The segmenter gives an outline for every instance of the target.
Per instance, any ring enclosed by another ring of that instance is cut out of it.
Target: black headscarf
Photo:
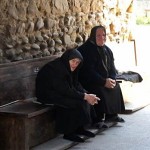
[[[79,68],[81,67],[83,60],[83,58],[80,52],[76,49],[68,49],[70,50],[66,50],[61,57],[61,59],[66,67],[68,71],[71,75],[72,79],[72,83],[74,87],[77,87],[78,85],[78,76]],[[72,72],[69,64],[69,60],[73,59],[76,58],[77,58],[81,60],[80,64],[78,65],[76,69]]]
[[[110,58],[106,55],[108,55],[106,49],[105,45],[101,46],[98,46],[96,42],[96,33],[98,29],[102,29],[106,35],[106,30],[104,26],[100,25],[101,26],[96,26],[91,29],[91,32],[88,40],[92,43],[97,46],[97,50],[99,53],[102,59],[103,65],[108,75],[108,71],[110,68],[110,59],[109,61]]]
[[[96,35],[97,29],[102,29],[105,33],[106,35],[106,30],[104,26],[100,25],[101,26],[96,26],[91,29],[91,32],[88,40],[95,44],[96,45],[97,45],[96,42]]]
[[[80,59],[81,62],[80,63],[76,69],[77,70],[80,68],[83,61],[83,58],[80,52],[76,49],[68,49],[70,50],[66,50],[61,57],[62,60],[65,65],[70,72],[71,70],[70,69],[69,60],[76,58]]]

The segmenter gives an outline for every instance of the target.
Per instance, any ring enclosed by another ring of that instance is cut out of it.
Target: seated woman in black
[[[84,142],[84,139],[77,135],[84,135],[89,137],[93,137],[96,135],[95,134],[87,130],[85,130],[85,126],[89,124],[91,121],[91,114],[93,105],[97,104],[99,99],[96,95],[92,94],[87,94],[85,90],[83,88],[78,81],[78,72],[83,60],[82,56],[79,51],[78,52],[76,49],[66,50],[60,58],[55,59],[55,60],[48,63],[39,71],[36,80],[36,95],[38,99],[39,102],[46,104],[54,104],[56,107],[56,128],[58,132],[64,134],[63,138],[66,139],[77,142]]]
[[[106,40],[106,31],[105,27],[101,26],[96,26],[92,28],[91,33],[89,38],[84,44],[79,47],[78,48],[78,49],[82,55],[84,60],[79,76],[79,80],[84,88],[90,92],[96,94],[99,98],[100,96],[101,100],[98,104],[99,105],[94,105],[95,110],[97,115],[97,119],[95,119],[95,123],[101,121],[104,117],[104,113],[105,115],[105,121],[125,122],[124,121],[124,119],[118,116],[118,114],[124,112],[125,108],[122,93],[119,85],[116,81],[116,69],[114,64],[114,60],[113,53],[109,47],[105,44]]]

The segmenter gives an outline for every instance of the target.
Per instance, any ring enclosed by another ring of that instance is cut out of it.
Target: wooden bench
[[[43,105],[36,103],[35,92],[35,80],[37,73],[42,66],[48,62],[54,59],[59,56],[49,56],[49,57],[33,59],[34,60],[26,60],[18,62],[14,62],[6,64],[1,64],[0,67],[0,149],[5,150],[28,150],[32,147],[42,143],[50,139],[55,137],[57,134],[55,130],[55,123],[53,115],[54,111],[53,110],[54,106],[49,106]]]

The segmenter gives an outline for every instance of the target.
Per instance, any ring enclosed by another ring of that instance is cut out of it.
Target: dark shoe
[[[109,127],[106,123],[102,122],[98,122],[100,123],[97,123],[96,127],[99,129],[103,128],[107,129],[105,128],[109,128]]]
[[[126,121],[122,118],[118,116],[114,119],[116,123],[117,122],[124,122]]]
[[[85,142],[85,140],[78,136],[74,134],[70,134],[68,135],[64,134],[63,138],[74,142],[81,142],[79,143]]]
[[[104,120],[104,114],[100,114],[99,117],[97,117],[93,118],[93,122],[91,123],[95,124],[101,122],[105,121]]]
[[[89,131],[82,128],[81,128],[77,130],[76,134],[83,135],[89,137],[95,137],[95,134]]]
[[[92,125],[92,127],[97,128],[95,129],[100,129],[105,128],[105,129],[110,127],[103,121],[101,122],[99,122]]]
[[[126,121],[122,118],[118,116],[114,116],[116,117],[109,118],[104,121],[109,122],[121,122],[122,123]]]

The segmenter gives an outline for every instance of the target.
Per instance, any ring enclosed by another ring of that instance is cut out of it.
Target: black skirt
[[[92,110],[95,110],[91,108],[94,106],[89,105],[86,101],[82,100],[81,101],[79,100],[74,101],[70,100],[72,104],[72,107],[68,107],[68,108],[61,107],[57,105],[55,105],[55,110],[56,128],[57,132],[64,134],[68,134],[73,132],[78,128],[82,126],[85,126],[91,123],[91,115],[94,115],[95,112]]]
[[[120,86],[117,82],[115,88],[111,89],[110,89],[103,87],[95,87],[91,92],[95,93],[96,95],[100,97],[100,99],[101,99],[97,105],[94,105],[95,110],[97,115],[101,113],[112,114],[116,114],[121,113],[125,111],[124,100],[123,102],[123,97]]]

